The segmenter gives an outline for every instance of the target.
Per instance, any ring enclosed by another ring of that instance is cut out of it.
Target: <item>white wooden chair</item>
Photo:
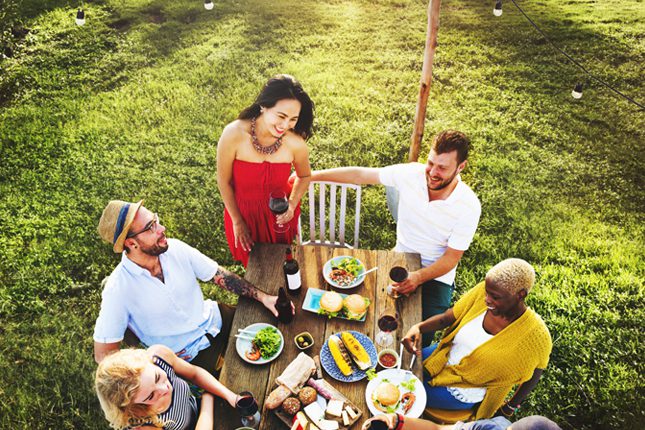
[[[305,245],[309,244],[335,247],[358,248],[359,244],[360,211],[361,203],[361,185],[343,184],[332,182],[324,182],[310,182],[308,193],[309,240],[303,239],[302,219],[304,215],[300,217],[298,226],[300,244]],[[346,241],[346,220],[348,215],[347,210],[348,190],[354,190],[355,194],[354,227],[354,236],[352,244]],[[329,195],[326,194],[329,187]],[[340,193],[339,202],[337,197]],[[318,187],[318,193],[315,192]]]

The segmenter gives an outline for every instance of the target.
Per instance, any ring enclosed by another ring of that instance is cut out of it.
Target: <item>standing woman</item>
[[[133,429],[162,428],[166,430],[212,430],[214,426],[214,396],[221,397],[234,408],[238,396],[230,390],[204,369],[195,366],[176,356],[172,350],[162,345],[154,345],[146,350],[140,349],[124,349],[109,355],[100,362],[95,377],[95,388],[103,411],[112,428],[117,429]],[[205,390],[199,406],[186,380]]]
[[[282,74],[269,79],[253,104],[242,111],[236,120],[225,127],[218,143],[217,156],[217,171],[218,185],[225,207],[225,230],[232,256],[247,266],[250,250],[255,242],[277,243],[281,239],[291,242],[297,231],[300,200],[309,184],[311,172],[306,141],[311,136],[315,105],[297,80],[291,76]],[[269,198],[273,191],[283,191],[288,198],[288,208],[286,212],[276,217],[269,208]],[[295,169],[296,177],[292,187],[288,182],[292,165]],[[278,236],[276,226],[287,230],[283,239]]]

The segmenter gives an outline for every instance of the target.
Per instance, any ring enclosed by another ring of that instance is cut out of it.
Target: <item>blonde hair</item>
[[[152,362],[152,357],[143,349],[124,349],[108,356],[101,361],[95,375],[95,388],[103,411],[112,428],[119,430],[129,427],[150,423],[158,427],[163,427],[163,423],[149,405],[135,403],[134,398],[140,386],[141,375],[146,365]]]
[[[535,273],[534,269],[529,263],[522,259],[516,258],[511,258],[502,261],[497,264],[488,271],[486,275],[486,281],[491,282],[513,294],[517,293],[521,290],[525,290],[528,295],[535,282]]]

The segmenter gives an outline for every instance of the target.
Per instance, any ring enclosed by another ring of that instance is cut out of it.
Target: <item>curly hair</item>
[[[534,269],[529,263],[522,259],[516,258],[511,258],[502,261],[497,264],[488,271],[485,278],[487,282],[491,282],[513,294],[517,293],[521,290],[525,290],[528,295],[535,282],[535,273]]]
[[[145,367],[153,360],[146,351],[141,349],[124,349],[108,356],[102,360],[97,369],[95,376],[95,388],[103,411],[112,428],[119,430],[147,423],[163,428],[164,423],[160,420],[157,414],[152,411],[149,405],[135,403],[134,398],[140,386],[141,376]]]

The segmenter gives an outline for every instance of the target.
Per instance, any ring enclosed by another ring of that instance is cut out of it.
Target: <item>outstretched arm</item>
[[[379,175],[379,169],[375,168],[359,167],[354,166],[350,167],[345,167],[322,170],[312,172],[312,181],[326,181],[344,183],[349,183],[362,185],[365,184],[380,184]]]
[[[453,324],[456,320],[452,308],[450,308],[441,314],[435,315],[419,323],[412,326],[402,340],[402,342],[408,352],[419,355],[421,354],[421,338],[422,333],[441,330]]]
[[[439,425],[426,420],[415,418],[404,417],[404,422],[401,428],[403,430],[449,430],[453,429],[454,425]],[[388,429],[392,430],[396,429],[398,423],[397,414],[382,414],[374,417],[365,422],[360,430],[366,430],[369,428],[369,424],[373,421],[383,421],[388,425]]]
[[[120,342],[108,343],[103,343],[94,341],[94,357],[97,364],[99,363],[108,355],[119,350],[120,348]]]
[[[289,208],[286,213],[277,216],[276,220],[278,224],[286,224],[293,218],[295,211],[302,197],[308,188],[312,175],[309,159],[309,152],[304,140],[303,140],[294,145],[293,153],[294,157],[293,163],[295,168],[295,178],[292,190],[289,199]]]
[[[261,303],[277,317],[278,313],[275,307],[277,296],[272,296],[260,290],[249,282],[235,274],[223,268],[219,267],[213,279],[213,282],[220,287],[235,294],[256,300]]]
[[[203,393],[201,399],[201,403],[198,420],[196,424],[195,430],[212,430],[214,426],[214,396],[209,393]]]

